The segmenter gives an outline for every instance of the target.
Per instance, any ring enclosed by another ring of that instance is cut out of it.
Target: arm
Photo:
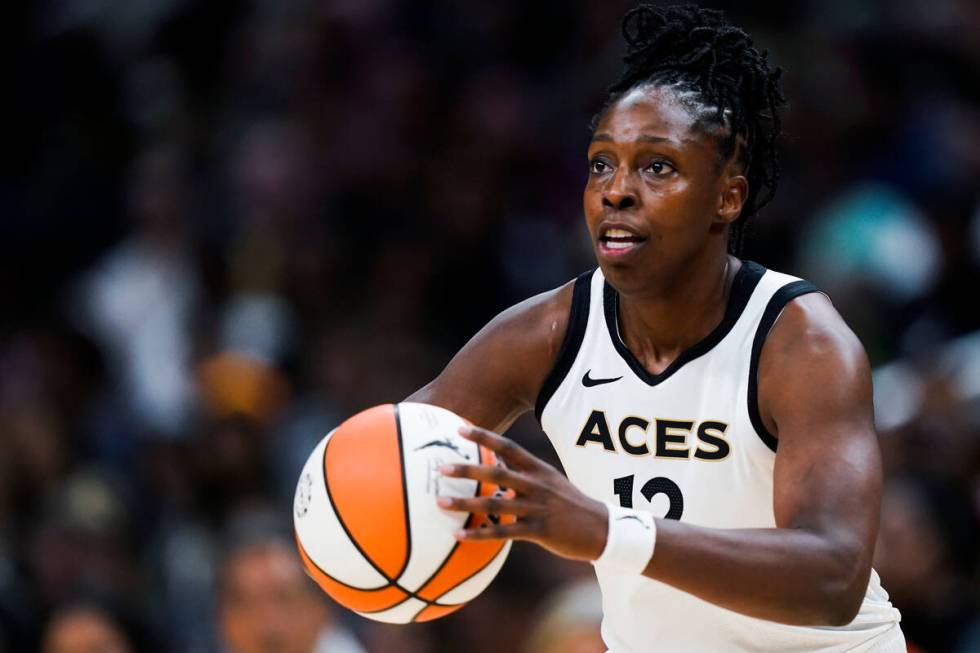
[[[448,409],[478,425],[500,432],[504,431],[523,413],[532,409],[545,378],[553,365],[565,335],[571,303],[574,282],[570,282],[559,288],[537,295],[506,310],[494,318],[461,349],[437,378],[411,395],[406,400],[436,405]]]
[[[788,304],[762,350],[759,374],[760,412],[768,429],[779,437],[774,476],[775,529],[723,530],[700,528],[677,522],[659,521],[656,551],[645,574],[715,603],[752,616],[793,624],[838,625],[849,623],[858,612],[868,580],[877,531],[881,488],[881,463],[873,420],[870,369],[861,345],[822,295],[807,295]]]
[[[835,625],[850,623],[860,606],[867,583],[877,529],[881,479],[880,461],[872,418],[870,370],[863,349],[824,296],[810,295],[791,301],[775,325],[761,354],[759,376],[760,412],[770,431],[779,436],[774,476],[774,506],[776,529],[716,529],[657,519],[657,546],[644,574],[716,604],[747,615],[790,624]],[[518,523],[464,532],[463,537],[477,539],[512,537],[534,541],[565,557],[593,560],[603,551],[607,527],[605,506],[585,497],[562,476],[505,438],[474,428],[468,436],[500,452],[511,468],[506,470],[459,465],[447,470],[449,474],[491,480],[517,490],[518,498],[511,501]],[[442,505],[468,510],[508,512],[506,498],[443,501]]]

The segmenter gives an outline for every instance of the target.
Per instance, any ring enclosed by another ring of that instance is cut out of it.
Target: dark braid
[[[626,42],[625,67],[621,76],[609,89],[609,96],[603,108],[592,121],[593,131],[606,109],[633,88],[646,85],[670,87],[678,91],[680,101],[696,115],[695,128],[720,130],[719,147],[722,162],[736,152],[750,188],[740,216],[731,226],[729,249],[734,254],[740,253],[745,223],[773,198],[778,183],[780,170],[776,146],[781,127],[778,111],[786,103],[779,84],[782,68],[769,66],[767,51],[758,51],[746,31],[727,23],[723,12],[689,5],[662,8],[641,4],[627,13],[622,20],[622,33]],[[713,109],[704,113],[705,104]]]

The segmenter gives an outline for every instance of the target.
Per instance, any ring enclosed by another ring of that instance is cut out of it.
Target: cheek
[[[601,217],[602,207],[602,194],[591,189],[587,185],[583,193],[583,210],[587,225],[591,231]]]
[[[697,188],[684,180],[666,187],[648,187],[643,198],[644,204],[647,208],[647,214],[652,223],[666,231],[677,232],[700,232],[707,228],[713,220],[714,207],[709,193]]]

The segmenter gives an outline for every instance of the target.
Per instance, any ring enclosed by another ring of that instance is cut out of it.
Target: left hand
[[[456,538],[463,540],[484,540],[515,539],[531,541],[562,557],[590,561],[600,557],[606,541],[608,513],[604,504],[589,497],[573,486],[558,470],[537,458],[510,439],[481,428],[465,426],[458,430],[462,436],[492,450],[507,466],[452,464],[439,469],[446,476],[471,479],[493,483],[515,491],[513,498],[498,496],[465,499],[445,496],[438,497],[437,503],[444,509],[482,513],[515,515],[516,521],[510,524],[496,524],[475,529],[457,531]]]

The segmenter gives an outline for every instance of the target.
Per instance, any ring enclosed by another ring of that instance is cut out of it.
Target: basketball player
[[[871,567],[881,490],[881,466],[872,416],[870,368],[861,345],[830,303],[811,284],[735,257],[745,223],[772,197],[778,176],[774,142],[779,132],[780,78],[744,31],[725,23],[721,13],[687,6],[662,9],[642,6],[625,16],[626,66],[594,124],[584,198],[585,216],[600,267],[557,289],[534,297],[500,314],[465,346],[436,379],[409,398],[448,408],[482,426],[463,434],[499,453],[510,469],[459,464],[443,469],[446,475],[491,481],[515,490],[515,498],[438,499],[446,509],[514,514],[516,523],[458,533],[460,539],[528,539],[564,557],[594,562],[603,594],[603,638],[612,653],[661,651],[905,651],[898,616]],[[558,453],[569,479],[499,434],[522,413],[533,409]]]
[[[443,468],[445,475],[496,482],[517,492],[513,498],[438,499],[445,509],[517,515],[517,522],[457,533],[459,539],[528,539],[566,558],[593,561],[604,598],[603,639],[612,653],[652,651],[905,651],[899,619],[871,566],[879,514],[881,462],[874,428],[869,364],[861,345],[832,306],[811,284],[736,257],[745,223],[772,197],[778,177],[775,142],[780,130],[780,69],[772,68],[744,31],[726,23],[721,13],[689,6],[664,9],[642,6],[624,16],[625,70],[596,119],[588,155],[584,210],[599,269],[502,312],[463,348],[436,379],[408,399],[443,406],[479,425],[463,434],[499,453],[510,469],[460,464]],[[569,478],[500,435],[522,413],[534,409]]]

